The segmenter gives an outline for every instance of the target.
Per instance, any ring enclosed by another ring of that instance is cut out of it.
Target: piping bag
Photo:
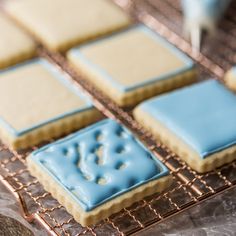
[[[216,26],[219,21],[223,16],[229,5],[232,0],[181,0],[182,7],[184,16],[184,31],[186,36],[190,38],[192,47],[200,51],[202,34],[203,30],[212,35],[216,32]]]

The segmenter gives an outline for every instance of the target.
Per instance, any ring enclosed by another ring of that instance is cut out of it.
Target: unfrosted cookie
[[[139,105],[134,112],[135,117],[141,124],[152,132],[156,138],[168,146],[182,158],[190,167],[199,172],[204,172],[209,171],[226,163],[230,162],[236,158],[236,124],[235,120],[236,114],[236,95],[229,90],[222,84],[213,80],[200,83],[196,85],[167,94],[160,97],[151,99]]]
[[[23,31],[18,27],[9,19],[2,13],[0,11],[0,31],[1,29],[0,38],[0,69],[4,68],[17,63],[25,60],[31,57],[35,54],[35,45],[32,39]]]
[[[228,87],[234,91],[236,91],[236,66],[233,66],[225,75],[225,82]]]
[[[45,188],[48,191],[62,204],[75,219],[84,226],[96,223],[101,220],[143,198],[148,195],[161,191],[171,183],[171,178],[166,167],[137,140],[128,130],[112,120],[106,119],[76,133],[33,152],[27,159],[28,167],[32,174],[38,178]]]
[[[68,54],[69,59],[76,69],[112,99],[121,106],[130,106],[161,92],[191,83],[195,78],[195,71],[192,60],[185,55],[158,35],[143,25],[139,25],[128,30],[118,33],[71,50]]]
[[[62,72],[44,59],[37,59],[32,61],[28,62],[6,70],[0,73],[0,135],[4,142],[16,149],[25,148],[37,144],[42,141],[47,141],[53,138],[72,131],[88,124],[98,118],[99,114],[92,106],[90,102],[82,94],[82,92],[66,79]]]
[[[6,6],[6,10],[18,21],[39,39],[44,44],[51,50],[63,51],[81,42],[126,26],[130,23],[130,18],[125,13],[109,0],[39,0],[23,0],[19,1],[11,1]]]

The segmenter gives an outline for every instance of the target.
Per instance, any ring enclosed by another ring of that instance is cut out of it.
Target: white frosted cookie
[[[231,89],[236,92],[236,66],[233,66],[225,75],[225,82],[227,86]]]
[[[198,172],[205,172],[210,171],[222,165],[230,162],[236,159],[236,124],[235,120],[236,114],[236,95],[222,84],[214,80],[204,82],[175,91],[149,100],[142,103],[135,108],[134,113],[135,118],[145,127],[152,132],[155,137],[173,150],[182,159],[191,167]]]
[[[67,210],[78,222],[84,226],[94,224],[122,209],[131,205],[147,196],[161,191],[170,185],[172,179],[167,168],[148,150],[124,127],[112,120],[106,119],[73,134],[65,138],[36,150],[27,157],[27,162],[30,172],[41,182],[45,189],[51,193]]]
[[[68,58],[74,67],[89,80],[93,83],[120,106],[131,106],[147,98],[165,91],[193,82],[195,78],[195,69],[192,60],[185,55],[158,35],[143,25],[139,25],[124,31],[107,37],[81,46],[70,50],[68,54]]]
[[[6,10],[18,21],[30,31],[50,49],[52,50],[63,51],[83,41],[124,27],[130,24],[130,18],[119,8],[115,4],[108,0],[31,0],[22,0],[20,1],[11,1],[6,6]]]
[[[35,54],[35,45],[32,39],[9,19],[2,13],[0,11],[0,31],[1,29],[0,38],[0,69],[7,67],[30,58]]]
[[[0,73],[0,136],[5,143],[16,149],[22,149],[62,135],[84,126],[99,118],[99,112],[93,108],[91,104],[75,86],[67,80],[63,74],[54,66],[44,59],[36,59],[6,70]]]

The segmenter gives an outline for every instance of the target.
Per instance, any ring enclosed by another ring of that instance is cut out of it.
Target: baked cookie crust
[[[234,91],[235,93],[236,91],[236,66],[233,66],[225,75],[224,79],[226,84],[229,88],[230,89]]]
[[[27,163],[30,171],[43,185],[73,216],[79,223],[85,226],[97,223],[99,221],[144,198],[144,197],[163,190],[171,184],[171,177],[168,173],[167,168],[162,164],[140,143],[126,130],[112,120],[104,120],[74,134],[40,149],[34,152],[27,157]]]
[[[235,159],[236,153],[236,145],[233,146],[222,151],[216,153],[209,156],[205,159],[201,159],[197,153],[177,136],[175,135],[168,129],[162,124],[139,108],[136,108],[134,112],[135,119],[144,127],[153,134],[156,139],[161,142],[168,147],[175,153],[183,160],[193,169],[200,173],[204,173],[212,170],[225,164],[229,163]]]
[[[14,149],[20,149],[32,146],[44,141],[48,141],[53,138],[61,136],[86,125],[96,120],[100,117],[100,113],[94,108],[89,100],[85,97],[81,91],[70,82],[60,70],[44,59],[36,59],[1,72],[0,75],[0,135],[3,141]]]
[[[194,66],[192,60],[162,38],[143,25],[138,25],[127,30],[81,46],[70,50],[67,55],[70,62],[78,72],[106,94],[120,106],[132,106],[143,100],[166,91],[192,83],[196,78],[196,71]]]
[[[34,35],[47,47],[51,50],[56,51],[65,51],[71,47],[85,41],[125,27],[131,23],[129,16],[113,3],[107,0],[45,0],[24,0],[20,1],[14,1],[8,2],[5,7],[7,12],[17,21],[30,31]]]
[[[0,27],[1,31],[0,44],[0,69],[2,69],[18,63],[28,59],[32,57],[36,54],[36,46],[32,39],[21,29],[16,25],[4,14],[0,12]]]
[[[201,173],[207,172],[232,161],[236,159],[236,139],[234,131],[236,128],[233,118],[236,113],[235,106],[236,96],[217,81],[210,80],[169,94],[164,95],[161,97],[152,99],[143,103],[136,107],[133,114],[135,118],[139,123],[153,134],[156,139],[166,145],[182,159],[193,169]]]

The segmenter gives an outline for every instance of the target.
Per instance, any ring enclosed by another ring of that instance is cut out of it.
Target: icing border
[[[75,56],[81,60],[85,64],[99,74],[107,81],[112,84],[116,87],[122,92],[127,92],[140,87],[151,84],[156,81],[163,80],[168,78],[185,72],[192,69],[195,65],[193,61],[181,51],[158,34],[142,24],[138,24],[122,31],[114,33],[110,36],[101,38],[75,48],[72,48],[68,53]],[[163,75],[157,77],[151,78],[149,80],[141,82],[137,84],[126,86],[113,79],[113,77],[107,73],[105,69],[94,63],[85,56],[80,50],[90,46],[98,42],[108,40],[117,35],[127,33],[125,32],[136,29],[146,34],[151,37],[151,38],[165,47],[171,50],[171,52],[186,64],[181,68],[176,69],[171,72],[164,73]]]
[[[5,74],[3,73],[8,73],[13,70],[13,71],[24,66],[26,66],[32,64],[39,64],[43,66],[47,71],[51,73],[54,78],[56,79],[71,91],[77,95],[79,97],[86,102],[85,106],[83,106],[80,108],[67,112],[44,121],[36,124],[32,126],[17,130],[10,124],[0,116],[0,124],[9,132],[13,135],[13,136],[18,137],[33,130],[43,126],[49,123],[51,123],[83,111],[91,109],[93,106],[91,102],[88,97],[85,96],[80,89],[76,87],[69,81],[68,81],[58,68],[45,59],[41,58],[35,58],[37,59],[30,60],[2,70],[0,70],[0,75]]]

